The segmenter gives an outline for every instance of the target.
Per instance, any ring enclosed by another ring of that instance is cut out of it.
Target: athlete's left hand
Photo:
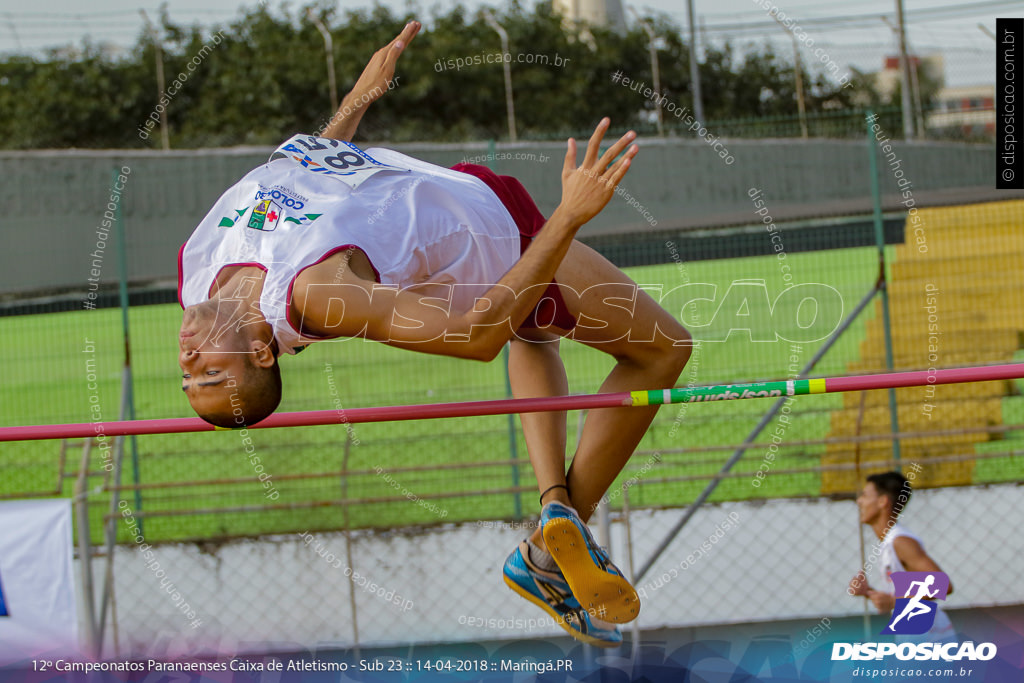
[[[848,588],[848,593],[853,596],[862,596],[866,597],[871,589],[867,582],[866,576],[863,571],[861,571],[851,579]]]
[[[880,613],[887,613],[892,611],[895,605],[895,600],[893,595],[885,592],[874,590],[868,591],[868,597],[871,601],[876,609]]]
[[[628,171],[632,158],[638,153],[638,146],[629,144],[636,138],[635,132],[629,131],[601,155],[600,146],[604,135],[610,126],[610,119],[606,116],[599,123],[589,141],[583,162],[577,167],[577,145],[575,139],[569,138],[562,173],[562,200],[556,211],[570,220],[577,229],[599,213],[608,203],[614,194],[619,183]]]
[[[350,93],[344,98],[352,107],[363,107],[378,99],[392,87],[397,60],[404,50],[415,37],[422,26],[419,21],[411,21],[404,28],[401,33],[385,46],[376,51],[363,71]]]

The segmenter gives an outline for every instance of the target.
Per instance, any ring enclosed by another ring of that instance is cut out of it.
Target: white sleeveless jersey
[[[297,135],[278,148],[268,163],[251,171],[221,196],[179,252],[179,301],[183,307],[207,300],[219,271],[235,264],[256,265],[267,271],[259,307],[273,330],[281,352],[295,353],[296,348],[317,339],[299,334],[299,321],[288,318],[293,280],[302,270],[351,245],[365,252],[381,284],[403,288],[426,283],[459,286],[432,288],[429,293],[451,299],[451,311],[464,312],[511,268],[520,256],[520,236],[514,220],[493,191],[478,178],[414,159],[395,151],[378,148],[363,151],[347,142]]]
[[[903,536],[916,540],[924,549],[924,544],[918,536],[905,527],[898,523],[891,527],[882,541],[878,564],[878,568],[882,586],[879,590],[892,594],[896,591],[890,575],[895,572],[907,571],[899,559],[893,545],[893,541],[897,538]],[[955,639],[955,632],[949,618],[937,602],[936,616],[932,627],[927,633],[917,636],[898,636],[898,640],[929,642],[938,642]]]

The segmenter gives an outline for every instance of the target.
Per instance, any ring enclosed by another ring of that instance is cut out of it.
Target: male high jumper
[[[184,309],[179,358],[185,394],[197,413],[212,424],[233,428],[257,422],[275,410],[282,391],[277,357],[319,340],[354,336],[426,353],[490,361],[510,342],[509,373],[515,397],[542,397],[568,394],[567,378],[557,345],[564,336],[608,353],[617,361],[601,392],[673,387],[690,355],[690,337],[678,321],[607,260],[573,238],[580,227],[605,207],[638,151],[632,130],[600,154],[608,118],[599,123],[578,166],[576,141],[569,139],[562,171],[562,201],[546,221],[518,180],[467,163],[444,169],[383,148],[363,150],[349,144],[368,105],[389,89],[398,57],[421,28],[411,21],[391,43],[377,51],[321,136],[294,136],[222,196],[180,251],[178,296]],[[608,648],[622,641],[617,625],[635,619],[640,608],[636,592],[593,539],[585,523],[634,450],[654,417],[657,407],[591,410],[569,470],[565,471],[566,413],[522,414],[523,431],[541,495],[541,526],[512,552],[504,566],[504,581],[517,593],[541,607],[575,638]]]

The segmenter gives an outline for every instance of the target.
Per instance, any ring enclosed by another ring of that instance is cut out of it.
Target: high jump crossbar
[[[519,413],[641,406],[804,395],[1024,378],[1024,363],[827,378],[786,380],[752,383],[552,397],[376,407],[284,413],[273,415],[248,428],[254,429],[480,416]],[[197,417],[66,424],[0,427],[0,442],[107,436],[183,433],[236,430],[216,427]]]

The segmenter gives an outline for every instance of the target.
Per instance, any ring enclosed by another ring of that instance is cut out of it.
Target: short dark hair
[[[879,494],[887,496],[890,502],[892,518],[898,517],[911,497],[911,485],[908,479],[901,473],[897,471],[884,472],[868,476],[866,480],[874,485]]]
[[[232,396],[230,406],[225,406],[224,411],[217,411],[198,415],[204,420],[216,426],[224,428],[237,428],[248,427],[261,421],[273,413],[279,405],[282,394],[282,383],[279,363],[276,357],[271,367],[265,368],[254,365],[250,358],[246,362],[241,380],[238,384],[237,393]]]

